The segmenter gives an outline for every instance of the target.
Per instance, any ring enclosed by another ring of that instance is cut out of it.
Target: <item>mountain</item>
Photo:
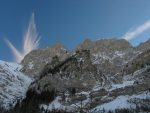
[[[24,93],[26,92],[25,98],[21,98],[13,108],[12,106],[12,113],[65,113],[63,112],[72,113],[106,113],[110,112],[119,113],[149,112],[150,112],[150,82],[150,50],[148,45],[149,41],[139,45],[138,47],[133,47],[130,43],[123,39],[102,39],[94,41],[87,39],[82,43],[77,45],[76,49],[71,51],[66,48],[61,44],[57,44],[51,47],[35,50],[30,53],[25,57],[21,63],[22,68],[17,71],[17,73],[23,73],[24,77],[29,79],[28,85],[23,85]],[[31,77],[34,81],[30,84]]]

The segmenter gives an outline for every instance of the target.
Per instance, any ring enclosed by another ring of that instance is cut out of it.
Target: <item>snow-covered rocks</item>
[[[18,100],[21,100],[25,97],[26,93],[27,89],[28,91],[28,86],[29,86],[32,80],[21,72],[20,73],[20,69],[23,67],[21,65],[14,63],[10,63],[2,61],[0,61],[0,106],[6,109],[8,109],[14,107]]]
[[[105,110],[105,112],[111,111],[115,111],[117,109],[128,109],[126,108],[131,109],[136,109],[137,105],[141,103],[136,103],[135,100],[140,99],[138,100],[142,101],[142,99],[146,99],[150,101],[150,93],[149,91],[145,91],[138,94],[132,95],[133,96],[125,95],[119,96],[113,100],[107,103],[102,104],[98,106],[91,110],[91,112],[94,111],[96,112],[97,111]],[[135,103],[132,102],[134,101]],[[145,106],[146,108],[146,105]]]

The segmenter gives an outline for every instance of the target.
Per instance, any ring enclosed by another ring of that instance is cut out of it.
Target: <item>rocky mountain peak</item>
[[[70,54],[68,50],[62,45],[58,43],[56,44],[51,47],[46,48],[42,49],[35,50],[31,52],[27,55],[25,57],[21,63],[24,66],[23,71],[24,72],[28,75],[32,75],[30,76],[35,77],[39,76],[39,74],[41,70],[47,63],[51,62],[53,57],[57,55],[59,58],[60,56],[60,60],[63,60],[64,59]]]
[[[98,52],[99,51],[103,52],[104,51],[113,51],[120,50],[131,49],[133,48],[131,44],[127,41],[124,39],[117,39],[113,38],[115,39],[102,39],[94,41],[92,41],[88,39],[87,39],[82,43],[77,46],[77,49],[89,49],[94,53]]]

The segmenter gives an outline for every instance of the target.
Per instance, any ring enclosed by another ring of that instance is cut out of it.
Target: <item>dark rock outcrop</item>
[[[81,50],[83,51],[78,51],[74,54],[67,58],[63,61],[61,61],[55,64],[52,59],[52,61],[53,63],[48,64],[45,66],[41,72],[39,79],[36,80],[30,87],[35,89],[40,92],[45,89],[51,91],[51,87],[53,86],[58,92],[63,92],[68,88],[73,87],[75,88],[84,90],[88,88],[92,88],[92,87],[98,79],[96,81],[96,77],[98,77],[97,68],[92,64],[90,56],[90,51],[88,50]]]

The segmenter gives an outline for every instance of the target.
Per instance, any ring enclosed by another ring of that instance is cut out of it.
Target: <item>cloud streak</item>
[[[138,35],[146,31],[146,30],[150,29],[150,20],[147,21],[143,24],[139,26],[133,30],[128,32],[124,35],[122,37],[123,39],[130,40],[134,38]]]
[[[24,33],[24,38],[23,51],[24,55],[25,55],[31,51],[38,48],[40,39],[39,36],[38,32],[37,32],[34,18],[34,13],[33,13],[30,20],[28,28],[25,34]]]
[[[37,49],[39,45],[39,41],[40,41],[39,35],[36,29],[36,26],[34,18],[34,12],[31,16],[29,24],[25,33],[23,36],[23,46],[21,51],[20,51],[16,48],[15,47],[9,40],[5,39],[5,41],[13,53],[15,58],[15,61],[19,63],[21,62],[21,61],[25,56],[26,55],[33,50]]]
[[[22,53],[19,52],[9,40],[5,39],[5,41],[13,53],[15,57],[15,61],[18,62],[20,62],[21,59],[23,59],[23,57]]]

